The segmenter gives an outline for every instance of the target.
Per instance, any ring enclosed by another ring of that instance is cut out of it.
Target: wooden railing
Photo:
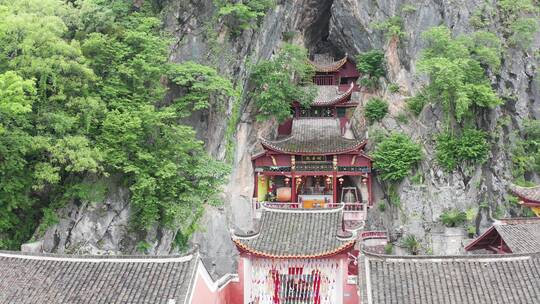
[[[333,75],[317,75],[313,77],[313,82],[317,85],[335,85],[335,80]]]

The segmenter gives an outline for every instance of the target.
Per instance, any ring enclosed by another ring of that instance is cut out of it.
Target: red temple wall
[[[199,265],[195,279],[195,282],[193,290],[191,304],[236,304],[243,303],[243,267],[241,259],[238,266],[238,276],[239,280],[237,281],[230,280],[226,282],[220,287],[216,281],[213,281],[206,270],[201,268],[205,266]]]
[[[354,64],[349,60],[347,60],[347,61],[338,72],[338,75],[342,78],[356,78],[360,76],[360,75],[357,69],[356,68],[355,64]]]
[[[362,155],[356,155],[356,158],[353,164],[352,161],[354,157],[354,155],[350,154],[341,154],[343,155],[338,155],[338,166],[366,166],[370,167],[370,160],[364,156]]]
[[[276,161],[276,165],[274,165],[274,164],[271,157],[269,156],[262,156],[258,158],[255,159],[254,163],[255,167],[266,166],[291,166],[291,157],[292,156],[283,154],[279,155],[274,155],[273,156]]]
[[[341,293],[338,297],[342,300],[341,304],[359,304],[359,297],[358,288],[355,280],[348,284],[348,279],[349,277],[348,272],[349,258],[347,253],[343,253],[330,257],[324,259],[324,260],[337,262],[340,266],[341,270],[340,271],[342,275],[340,279],[341,283]],[[239,268],[240,282],[235,285],[231,285],[230,293],[235,293],[235,300],[238,302],[224,302],[233,304],[231,303],[239,304],[243,303],[243,291],[234,291],[234,286],[241,285],[245,284],[243,272],[242,263],[240,261]],[[241,253],[241,257],[252,259],[244,253]],[[242,297],[240,298],[240,293],[242,293]],[[244,287],[240,286],[240,290]],[[241,261],[244,259],[239,259]]]
[[[290,135],[292,131],[292,127],[293,119],[291,118],[282,123],[278,126],[278,134],[281,135]]]

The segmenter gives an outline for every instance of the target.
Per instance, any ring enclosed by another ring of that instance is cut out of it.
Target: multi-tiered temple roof
[[[342,134],[342,130],[339,118],[305,118],[292,120],[292,131],[290,135],[280,139],[275,140],[261,139],[261,143],[266,148],[278,152],[289,154],[302,154],[306,153],[313,154],[337,154],[350,152],[360,149],[365,143],[364,139],[359,139],[353,134],[353,138],[345,138]]]
[[[351,233],[342,231],[342,225],[343,207],[339,208],[316,210],[290,210],[276,209],[265,207],[262,216],[259,229],[254,233],[247,235],[234,234],[233,239],[239,249],[262,257],[281,258],[314,258],[330,256],[347,250],[354,246],[355,241]]]

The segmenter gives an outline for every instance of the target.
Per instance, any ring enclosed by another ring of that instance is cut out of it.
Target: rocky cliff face
[[[229,229],[236,228],[246,230],[251,228],[250,200],[253,179],[250,158],[259,134],[275,129],[272,123],[259,123],[255,121],[249,98],[248,62],[270,57],[283,43],[284,33],[295,32],[292,42],[305,45],[311,52],[330,52],[337,56],[345,54],[354,55],[373,48],[385,49],[388,66],[388,74],[385,83],[398,83],[402,93],[394,94],[384,89],[378,93],[390,102],[390,114],[377,127],[405,132],[423,145],[426,156],[418,168],[424,182],[416,185],[407,178],[399,187],[400,207],[393,207],[383,213],[375,209],[370,211],[368,226],[375,229],[388,229],[397,233],[413,233],[421,238],[426,249],[435,253],[454,253],[463,238],[452,231],[446,233],[438,223],[439,214],[447,207],[478,208],[480,203],[487,202],[489,209],[482,208],[475,221],[479,227],[486,227],[490,220],[489,211],[505,204],[506,185],[511,178],[508,145],[513,139],[513,131],[520,130],[524,118],[540,118],[540,97],[537,50],[540,44],[540,34],[536,33],[532,49],[537,51],[507,50],[500,75],[492,77],[493,84],[502,96],[516,96],[499,107],[478,118],[479,123],[492,135],[493,147],[488,162],[465,172],[445,173],[435,165],[432,135],[440,129],[441,111],[437,107],[427,106],[419,117],[407,116],[407,122],[396,118],[404,113],[404,100],[418,91],[425,80],[416,74],[415,65],[422,48],[421,33],[430,27],[445,24],[457,34],[473,31],[468,19],[486,2],[482,0],[430,0],[416,1],[394,0],[279,0],[277,6],[267,14],[259,29],[245,31],[237,38],[230,38],[227,27],[211,23],[215,8],[210,0],[169,1],[165,14],[167,27],[176,35],[177,41],[172,47],[171,60],[177,62],[189,60],[217,66],[220,72],[231,77],[244,92],[240,121],[236,130],[233,169],[230,181],[224,191],[224,206],[220,208],[209,208],[193,241],[200,249],[209,264],[215,265],[217,274],[233,270],[231,258],[236,252],[229,239]],[[133,237],[120,228],[106,237],[103,245],[98,247],[104,227],[121,227],[126,213],[126,199],[118,197],[103,203],[104,215],[98,216],[99,211],[80,206],[70,206],[66,214],[70,221],[66,226],[61,223],[47,232],[44,242],[56,244],[49,249],[71,248],[62,234],[83,235],[98,251],[109,245],[112,251],[124,251],[123,242]],[[211,110],[198,113],[189,120],[214,156],[224,159],[226,148],[225,129],[233,107],[230,103],[226,115]],[[372,24],[399,15],[403,18],[405,36],[401,41],[387,40],[380,31],[373,30]],[[174,236],[159,232],[153,246],[154,253],[165,253],[172,248],[164,245]],[[99,226],[87,234],[79,230],[81,221],[88,221]],[[488,30],[501,34],[501,26],[495,16]],[[498,119],[505,115],[511,116],[511,124],[497,124]],[[376,201],[386,199],[381,187],[376,187]],[[443,245],[450,239],[458,246]],[[415,9],[403,10],[406,5]]]

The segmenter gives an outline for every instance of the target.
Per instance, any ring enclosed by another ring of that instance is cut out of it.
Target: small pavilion
[[[500,254],[519,253],[523,253],[540,252],[540,218],[514,218],[512,219],[503,219],[496,223],[489,229],[471,243],[465,247],[465,251],[474,252]]]

